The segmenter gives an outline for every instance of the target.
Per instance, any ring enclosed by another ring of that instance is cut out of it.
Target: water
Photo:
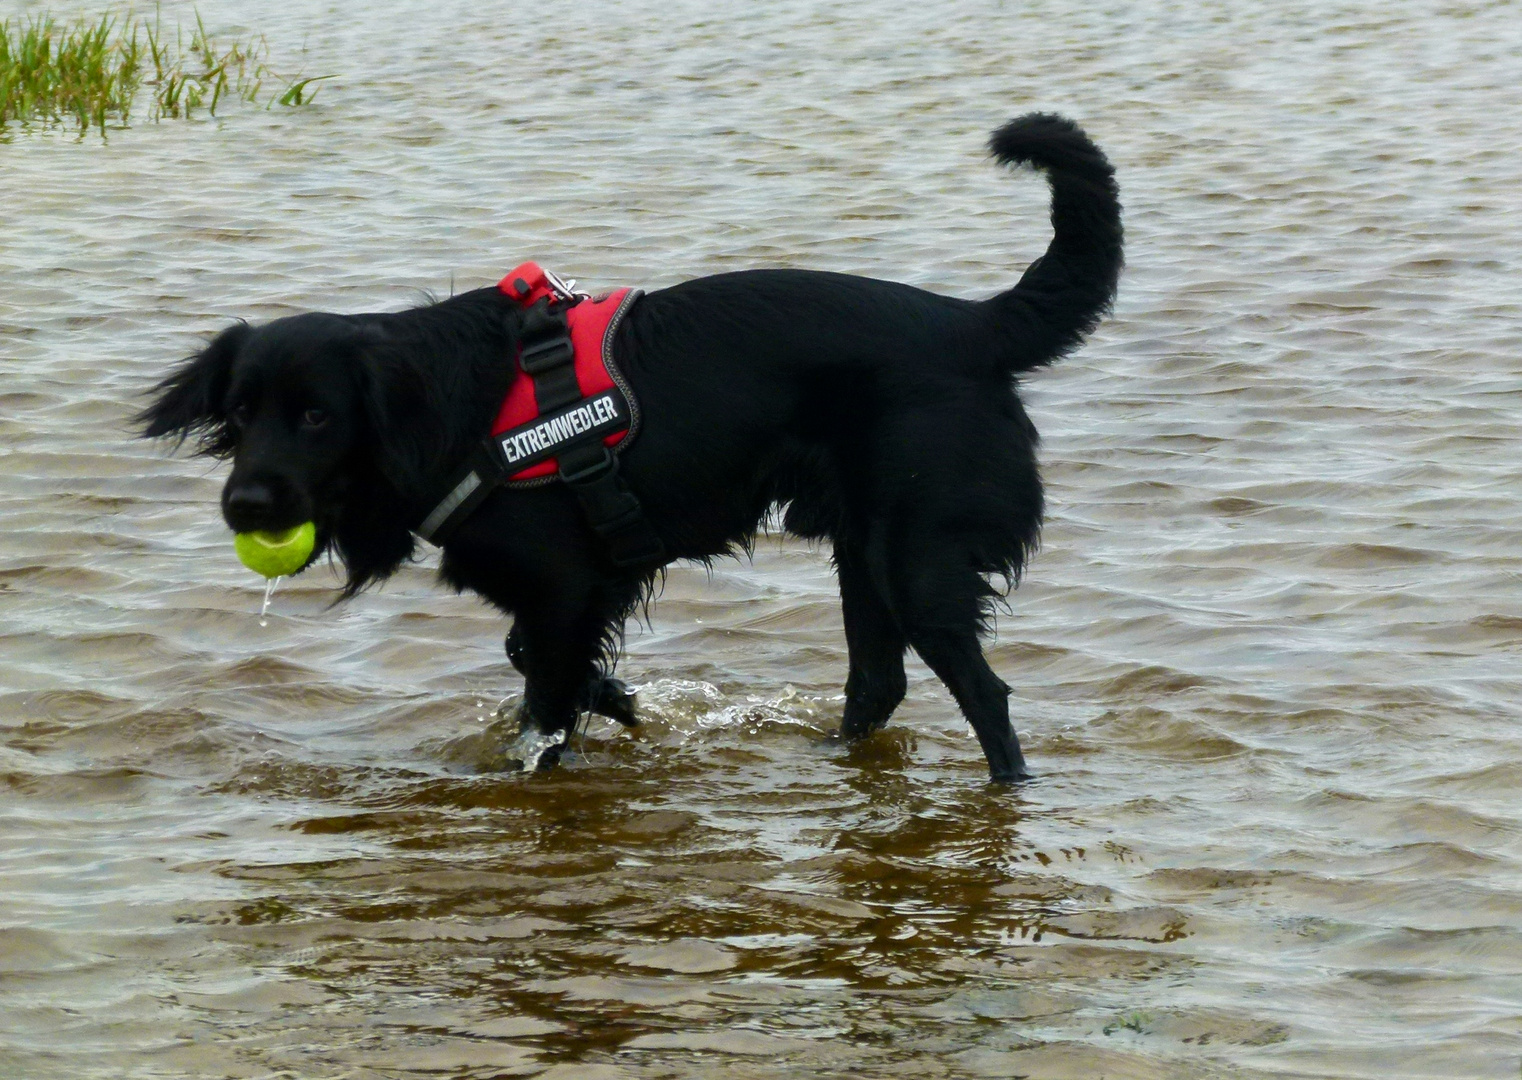
[[[547,735],[532,727],[521,727],[516,718],[516,709],[499,707],[499,719],[504,721],[493,729],[490,736],[490,743],[506,743],[502,754],[503,762],[491,761],[483,763],[494,769],[517,762],[524,773],[531,773],[538,769],[547,751],[566,745],[567,733],[561,730]]]
[[[246,5],[201,4],[213,32],[262,31],[288,66],[336,74],[309,110],[242,111],[93,138],[17,137],[0,146],[0,501],[0,1074],[9,1077],[1203,1077],[1517,1077],[1522,1052],[1522,833],[1519,829],[1522,278],[1522,26],[1512,5],[1378,4],[767,4],[630,3],[534,20],[449,1],[355,16],[352,5],[289,4],[255,24]],[[909,699],[888,730],[854,750],[834,746],[845,652],[826,553],[773,536],[749,563],[676,569],[624,664],[647,723],[634,735],[597,720],[550,776],[505,772],[511,732],[492,706],[522,688],[500,651],[504,620],[433,585],[427,562],[339,609],[333,572],[317,566],[283,586],[281,620],[251,620],[259,581],[239,568],[215,504],[223,470],[127,437],[140,391],[231,317],[392,308],[486,282],[528,257],[601,290],[747,266],[795,265],[873,274],[973,297],[1005,287],[1046,243],[1046,192],[983,159],[989,129],[1037,106],[1079,118],[1118,165],[1131,244],[1118,310],[1085,351],[1026,383],[1051,493],[1044,547],[991,644],[1038,782],[996,792],[946,692],[916,663]]]
[[[259,624],[261,628],[268,626],[267,614],[274,594],[280,582],[284,578],[281,576],[267,578],[259,614]]]

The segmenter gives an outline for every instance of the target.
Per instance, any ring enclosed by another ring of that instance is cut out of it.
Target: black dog
[[[643,410],[643,429],[621,458],[621,472],[666,554],[630,568],[615,563],[565,484],[494,492],[444,543],[441,576],[458,590],[472,589],[515,618],[507,652],[526,677],[523,726],[562,739],[589,707],[632,723],[629,700],[612,676],[624,625],[667,560],[708,559],[746,547],[771,508],[780,506],[788,533],[832,542],[850,661],[841,734],[855,740],[884,725],[905,694],[904,651],[912,646],[951,691],[979,739],[995,781],[1020,780],[1028,774],[1007,710],[1008,688],[987,665],[978,640],[997,594],[989,578],[1015,582],[1037,541],[1044,508],[1034,429],[1016,393],[1013,376],[1051,362],[1079,345],[1112,303],[1122,262],[1122,225],[1113,168],[1077,126],[1059,117],[1034,113],[1004,125],[989,144],[999,163],[1036,165],[1050,176],[1054,238],[1013,289],[981,302],[944,297],[902,284],[821,272],[759,269],[692,280],[639,298],[616,332],[615,355]],[[201,453],[235,459],[222,499],[223,517],[234,530],[279,530],[313,519],[320,551],[334,549],[347,568],[346,597],[387,576],[415,552],[413,529],[489,429],[507,388],[525,312],[493,287],[397,314],[301,314],[258,327],[234,324],[162,382],[141,418],[146,436],[199,435]]]

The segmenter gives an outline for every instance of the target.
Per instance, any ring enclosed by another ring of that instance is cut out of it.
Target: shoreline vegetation
[[[194,25],[166,29],[157,13],[151,19],[130,13],[62,21],[47,13],[0,22],[0,140],[4,140],[13,124],[26,128],[77,127],[81,138],[92,129],[125,128],[144,91],[149,92],[145,110],[149,119],[188,118],[201,111],[214,117],[219,106],[236,99],[266,107],[308,105],[321,82],[334,76],[281,76],[269,64],[269,45],[262,36],[248,35],[224,45],[211,36],[197,11]]]

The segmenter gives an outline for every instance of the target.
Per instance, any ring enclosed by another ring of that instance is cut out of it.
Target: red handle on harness
[[[526,308],[545,296],[570,301],[582,296],[573,291],[573,284],[564,281],[554,274],[545,270],[535,262],[529,261],[518,266],[501,279],[498,285],[500,291]]]

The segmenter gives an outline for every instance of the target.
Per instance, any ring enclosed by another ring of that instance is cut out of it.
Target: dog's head
[[[408,377],[408,366],[396,362],[382,323],[367,317],[304,313],[254,328],[242,322],[226,329],[155,388],[153,400],[140,416],[144,436],[197,437],[199,453],[234,461],[221,498],[223,518],[233,531],[281,530],[312,520],[318,529],[313,557],[334,549],[349,570],[348,595],[388,573],[413,553],[414,540],[408,530],[407,493],[417,488],[426,469],[429,407],[427,381]]]

